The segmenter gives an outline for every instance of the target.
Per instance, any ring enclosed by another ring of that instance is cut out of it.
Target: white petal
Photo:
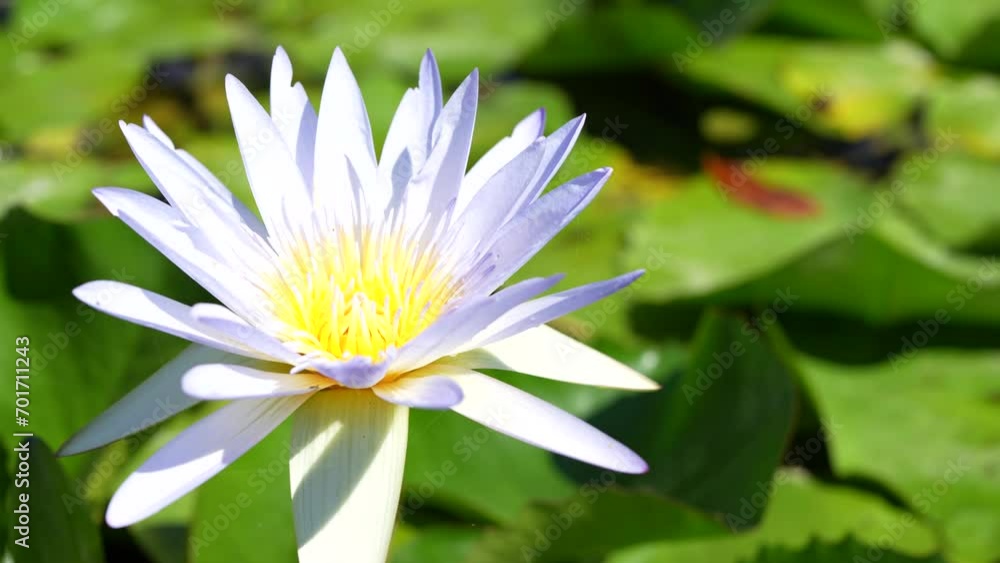
[[[431,150],[433,127],[442,109],[442,91],[440,77],[433,54],[428,50],[421,63],[419,88],[407,90],[398,107],[387,134],[378,165],[379,185],[391,188],[390,200],[383,202],[383,209],[398,208],[406,188],[413,176],[422,169]]]
[[[467,167],[478,102],[478,71],[474,70],[459,86],[442,110],[432,133],[433,147],[423,167],[406,189],[404,201],[405,223],[411,227],[418,225],[429,216],[434,223],[456,200]]]
[[[139,192],[118,188],[97,188],[93,193],[108,209],[221,302],[242,315],[258,315],[258,304],[262,299],[259,292],[233,271],[227,263],[203,250],[207,246],[211,246],[200,232],[189,225],[176,210],[160,201]]]
[[[464,257],[491,239],[508,218],[507,214],[516,207],[516,204],[534,176],[542,158],[544,145],[543,140],[538,140],[514,158],[486,182],[480,191],[458,219],[452,229],[454,244],[447,252],[452,255]]]
[[[223,184],[202,164],[190,154],[176,147],[171,138],[146,114],[143,118],[143,124],[146,130],[167,147],[173,149],[177,157],[193,171],[197,174],[208,190],[216,194],[220,200],[236,210],[246,226],[259,236],[266,237],[266,232],[258,217],[251,211]]]
[[[201,303],[193,306],[190,311],[191,316],[222,339],[235,342],[245,348],[254,350],[265,356],[278,361],[294,364],[299,360],[300,355],[288,349],[277,339],[252,326],[228,309],[215,304]]]
[[[542,160],[543,164],[539,168],[538,172],[532,183],[532,187],[527,191],[528,195],[521,205],[527,205],[535,201],[556,174],[570,153],[583,128],[585,121],[585,116],[581,115],[568,122],[546,138],[546,145],[545,154]]]
[[[490,296],[471,299],[439,317],[429,327],[403,346],[389,368],[396,373],[411,371],[428,364],[441,357],[453,353],[505,312],[547,290],[560,281],[564,275],[558,274],[545,278],[533,278],[519,282]]]
[[[207,181],[173,148],[173,144],[158,127],[154,133],[136,125],[120,122],[122,130],[137,159],[157,186],[168,202],[184,216],[186,222],[199,228],[213,232],[214,237],[206,241],[213,244],[237,245],[245,251],[256,252],[257,241],[252,240],[254,234],[234,203],[237,199],[223,187],[221,193],[218,185]]]
[[[301,83],[292,84],[292,66],[287,54],[282,47],[278,47],[273,58],[270,89],[271,116],[289,149],[294,156],[307,187],[311,189],[313,172],[317,116]]]
[[[461,350],[470,350],[510,337],[527,329],[552,321],[611,295],[632,283],[643,274],[645,270],[638,270],[614,278],[584,285],[529,301],[511,309],[478,334]]]
[[[473,369],[501,369],[565,382],[603,387],[639,390],[656,390],[660,388],[658,384],[644,375],[608,356],[573,339],[546,325],[541,325],[476,350],[439,360],[438,364],[460,366]]]
[[[143,125],[147,131],[148,131],[156,138],[165,145],[172,149],[176,148],[173,142],[166,134],[148,115],[143,115]]]
[[[327,563],[332,560],[354,563],[385,563],[392,533],[401,487],[407,437],[408,409],[382,401],[366,390],[337,390],[316,393],[295,416],[290,473],[300,563]]]
[[[574,179],[551,191],[521,211],[497,233],[494,243],[487,255],[488,259],[478,266],[479,271],[466,275],[467,290],[474,294],[491,293],[519,269],[592,201],[611,174],[611,168],[602,168]]]
[[[433,371],[427,371],[426,374],[418,373],[425,370],[418,370],[390,383],[382,383],[372,388],[373,392],[383,400],[400,405],[416,408],[433,409],[447,409],[459,403],[462,398],[461,389],[451,380],[433,374]]]
[[[231,403],[214,412],[185,430],[150,457],[143,465],[126,479],[111,499],[106,516],[107,523],[114,528],[129,526],[157,512],[206,481],[237,459],[266,436],[308,399],[309,394],[274,399],[244,400]]]
[[[309,224],[300,218],[310,216],[311,209],[309,193],[295,159],[272,119],[244,85],[232,75],[226,75],[226,90],[235,131],[249,183],[269,234],[281,241],[289,242],[299,233],[294,230]]]
[[[205,332],[194,323],[189,306],[149,291],[130,285],[114,281],[93,281],[75,288],[73,292],[76,297],[92,307],[110,315],[191,341],[231,353],[259,359],[270,359],[268,356],[255,350],[216,337]]]
[[[201,364],[224,361],[229,362],[240,361],[240,358],[215,349],[197,345],[192,345],[115,403],[73,436],[59,449],[58,456],[73,455],[98,448],[146,429],[190,407],[199,401],[183,393],[180,380],[188,370]]]
[[[631,450],[592,426],[570,414],[525,392],[477,372],[453,368],[454,374],[449,376],[462,388],[464,399],[453,410],[492,429],[544,449],[597,466],[625,473],[642,473],[648,470],[647,464]]]
[[[182,379],[182,389],[187,395],[205,400],[223,400],[287,396],[314,392],[333,385],[333,381],[323,376],[312,373],[293,374],[276,372],[246,366],[216,363],[211,363],[192,368]]]
[[[359,87],[342,51],[338,47],[333,54],[322,91],[317,126],[314,163],[315,168],[313,196],[317,209],[328,221],[334,221],[338,224],[352,224],[354,211],[360,196],[351,189],[347,168],[348,159],[356,169],[363,185],[375,188],[376,166],[374,147],[368,115]]]
[[[461,213],[490,178],[498,172],[508,163],[530,146],[537,139],[544,134],[545,114],[544,109],[539,109],[525,118],[515,126],[511,135],[502,139],[484,154],[468,172],[463,180],[461,189],[456,202],[456,213]],[[527,183],[524,188],[528,188]]]

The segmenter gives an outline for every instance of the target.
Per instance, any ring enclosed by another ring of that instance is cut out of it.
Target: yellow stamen
[[[281,337],[299,348],[302,353],[320,353],[336,359],[347,359],[359,355],[378,360],[383,352],[391,348],[399,348],[428,326],[441,313],[443,306],[457,295],[457,284],[439,268],[439,257],[434,250],[420,247],[419,240],[404,240],[401,236],[367,232],[357,236],[342,232],[339,236],[333,234],[321,243],[300,243],[294,250],[283,253],[280,277],[266,283],[274,315],[281,324]]]

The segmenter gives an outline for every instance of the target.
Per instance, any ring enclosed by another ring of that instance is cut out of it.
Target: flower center
[[[282,339],[297,347],[300,354],[317,353],[340,359],[363,355],[377,361],[385,350],[400,347],[427,327],[458,292],[457,286],[450,277],[440,271],[437,253],[432,249],[421,248],[417,241],[404,241],[398,236],[365,233],[358,237],[347,234],[335,235],[320,243],[301,244],[292,251],[283,253],[279,277],[270,284],[274,316],[280,321]]]

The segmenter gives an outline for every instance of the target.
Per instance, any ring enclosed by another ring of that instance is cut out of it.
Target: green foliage
[[[70,563],[101,563],[105,561],[98,528],[90,519],[86,506],[67,501],[73,494],[67,478],[50,448],[41,440],[34,438],[18,440],[11,456],[14,460],[13,486],[7,489],[6,513],[11,520],[11,527],[25,524],[29,534],[23,534],[16,528],[7,531],[8,550],[18,555],[17,561],[27,563],[58,561]],[[59,532],[59,542],[46,535],[48,530]],[[27,462],[28,472],[16,467],[22,460]],[[25,543],[15,545],[18,540]],[[27,518],[27,523],[20,519]]]
[[[124,186],[156,195],[156,188],[131,155],[117,127],[147,114],[253,208],[226,104],[223,76],[235,73],[267,104],[269,64],[276,45],[284,45],[316,106],[333,46],[343,46],[365,95],[377,148],[426,48],[434,49],[449,91],[475,66],[482,72],[473,161],[539,106],[546,107],[548,132],[582,112],[588,124],[556,182],[608,165],[616,172],[597,200],[517,275],[523,278],[565,271],[564,288],[643,268],[647,272],[631,288],[553,323],[557,328],[653,376],[664,388],[648,395],[576,386],[510,373],[492,374],[589,421],[639,452],[652,466],[645,476],[614,475],[554,456],[446,412],[413,412],[399,519],[390,562],[779,563],[793,562],[992,563],[1000,559],[1000,263],[1000,76],[1000,8],[995,0],[815,0],[606,0],[260,1],[17,0],[0,12],[0,25],[10,46],[0,57],[0,325],[6,338],[31,337],[32,551],[12,546],[14,421],[4,423],[0,488],[9,505],[0,519],[5,561],[294,562],[295,548],[287,472],[288,427],[281,428],[218,476],[160,513],[122,532],[103,527],[102,513],[116,486],[148,456],[212,407],[204,405],[103,450],[57,461],[45,444],[57,446],[183,348],[177,339],[95,313],[71,298],[73,287],[92,279],[120,279],[192,304],[210,297],[99,205],[89,192],[96,186]],[[727,176],[697,162],[723,154]],[[11,391],[0,394],[5,413],[14,409]]]

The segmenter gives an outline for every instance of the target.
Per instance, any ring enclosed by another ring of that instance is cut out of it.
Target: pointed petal
[[[510,310],[481,332],[465,349],[474,349],[510,337],[530,328],[549,322],[611,295],[632,283],[643,274],[645,270],[638,270],[618,277],[577,287],[561,292],[545,296],[525,303]]]
[[[224,187],[215,182],[206,181],[203,176],[189,165],[190,158],[184,158],[179,151],[175,150],[170,139],[147,118],[146,122],[155,128],[152,132],[137,125],[120,122],[121,128],[138,161],[173,208],[182,214],[186,222],[225,238],[227,245],[236,245],[250,252],[255,251],[254,231],[243,215],[235,197]]]
[[[376,163],[370,123],[361,91],[342,51],[339,47],[333,53],[323,88],[318,117],[314,161],[314,200],[319,213],[339,224],[351,224],[353,212],[360,196],[352,191],[348,177],[347,161],[352,162],[364,186],[375,186]]]
[[[242,315],[254,315],[262,298],[257,291],[218,257],[208,253],[204,249],[212,246],[199,231],[191,227],[175,209],[154,198],[135,191],[118,188],[97,188],[93,193],[110,211],[194,280],[225,305]]]
[[[228,404],[188,428],[155,453],[137,470],[126,479],[113,496],[107,509],[106,520],[113,529],[129,526],[157,512],[200,485],[237,459],[266,436],[308,399],[309,394],[274,399],[242,400]]]
[[[474,198],[487,181],[518,155],[544,134],[545,118],[545,112],[542,108],[529,115],[515,126],[511,135],[502,139],[482,156],[464,177],[461,189],[457,197],[456,208],[456,213],[461,213]],[[528,183],[522,187],[527,188]]]
[[[224,400],[275,397],[312,393],[335,384],[331,379],[312,373],[293,374],[276,372],[247,366],[213,363],[198,366],[190,370],[183,378],[181,384],[183,391],[189,396],[204,400]]]
[[[215,304],[201,303],[190,308],[190,316],[200,324],[216,333],[220,338],[238,343],[245,348],[256,351],[270,358],[291,364],[297,362],[301,356],[285,347],[281,341],[251,325],[227,308]]]
[[[486,259],[477,267],[479,271],[467,276],[470,292],[488,294],[505,281],[531,258],[590,203],[610,176],[611,168],[603,168],[579,177],[549,192],[520,212],[497,233],[494,244],[488,252]]]
[[[156,124],[152,118],[147,115],[143,115],[143,125],[146,130],[162,143],[172,149],[176,148],[172,141],[160,127]]]
[[[251,211],[199,161],[182,149],[178,149],[166,133],[146,114],[143,119],[144,128],[166,146],[174,150],[177,156],[192,170],[199,176],[206,187],[217,195],[223,202],[227,203],[236,210],[248,228],[261,237],[266,237],[266,232],[258,217]]]
[[[422,60],[418,88],[408,90],[404,95],[395,113],[384,143],[378,166],[379,185],[391,188],[387,201],[383,202],[383,212],[387,214],[390,209],[398,210],[406,189],[415,174],[422,170],[432,147],[433,128],[442,108],[442,89],[437,65],[432,53],[428,50]]]
[[[418,86],[421,94],[422,105],[424,108],[423,113],[427,122],[427,146],[431,145],[433,141],[431,137],[434,125],[442,109],[443,103],[443,96],[441,78],[437,62],[432,52],[429,48],[425,53],[421,63]]]
[[[544,145],[543,140],[539,139],[509,162],[488,180],[452,228],[452,235],[455,245],[447,252],[456,256],[466,256],[480,245],[489,240],[506,221],[508,212],[514,208],[534,175],[541,161]]]
[[[546,138],[546,147],[544,157],[530,188],[526,192],[526,196],[521,205],[527,205],[535,201],[556,174],[568,156],[576,142],[583,128],[585,121],[585,116],[581,115],[568,122]]]
[[[390,383],[383,383],[372,388],[373,392],[381,399],[399,405],[416,408],[433,409],[445,409],[453,407],[462,400],[462,392],[458,385],[447,378],[434,375],[423,375],[418,370]]]
[[[312,187],[317,116],[301,83],[291,84],[293,75],[291,62],[285,50],[279,46],[273,57],[270,88],[270,114],[284,141],[294,157],[308,189]]]
[[[184,374],[192,368],[201,364],[224,361],[242,361],[239,357],[199,345],[192,345],[162,367],[142,383],[116,402],[86,426],[73,435],[59,450],[58,455],[62,456],[73,455],[96,449],[149,428],[199,402],[184,393],[181,388],[181,380]]]
[[[290,473],[300,563],[325,563],[333,559],[354,563],[385,563],[401,489],[407,437],[408,409],[386,402],[363,390],[335,390],[317,393],[295,416]]]
[[[232,75],[226,75],[226,90],[235,132],[249,183],[269,234],[281,241],[290,241],[295,234],[288,218],[293,217],[308,217],[311,210],[309,193],[295,159],[274,122],[269,115],[242,83]]]
[[[404,372],[414,370],[456,350],[506,311],[547,290],[560,281],[564,277],[560,274],[544,278],[532,278],[518,283],[489,296],[473,299],[444,314],[420,334],[403,346],[392,365],[394,372]]]
[[[96,309],[108,314],[148,328],[152,328],[193,342],[234,354],[261,359],[270,359],[267,355],[247,347],[218,338],[205,332],[194,323],[189,306],[149,291],[130,285],[114,281],[92,281],[77,287],[73,292],[78,299]]]
[[[647,464],[636,454],[628,448],[587,423],[552,405],[518,389],[474,371],[456,369],[454,374],[449,376],[461,386],[464,398],[453,410],[492,429],[544,449],[597,466],[625,473],[642,473],[648,470]]]
[[[406,224],[413,227],[429,216],[436,222],[442,212],[450,207],[456,198],[467,167],[478,102],[478,71],[473,71],[458,87],[442,110],[436,122],[432,133],[433,147],[426,163],[406,189],[404,201]]]
[[[151,131],[137,125],[120,122],[121,129],[136,158],[156,185],[167,201],[193,224],[206,213],[204,207],[208,204],[213,212],[235,216],[235,209],[224,210],[219,208],[217,194],[204,183],[199,175],[188,166],[176,153],[172,143],[161,130],[157,128]]]
[[[627,366],[545,325],[541,325],[524,331],[510,337],[474,350],[439,360],[436,364],[458,366],[473,369],[501,369],[571,383],[604,387],[647,391],[661,388],[656,382]]]

